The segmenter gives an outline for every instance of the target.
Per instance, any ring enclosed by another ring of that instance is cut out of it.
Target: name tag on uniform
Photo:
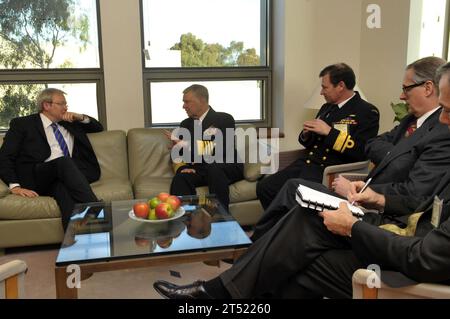
[[[439,226],[440,221],[442,212],[443,204],[443,200],[439,199],[439,197],[437,196],[435,196],[433,204],[433,208],[432,212],[431,223],[435,228]]]
[[[348,133],[348,124],[333,123],[333,127],[338,130],[345,133]]]

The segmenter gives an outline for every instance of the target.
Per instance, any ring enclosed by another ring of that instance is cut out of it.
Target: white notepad
[[[342,202],[348,203],[347,204],[354,216],[360,217],[364,216],[363,210],[359,207],[350,204],[347,200],[318,191],[300,184],[297,189],[296,194],[296,199],[299,204],[303,207],[314,209],[318,211],[329,210],[335,210],[339,209],[339,204]]]

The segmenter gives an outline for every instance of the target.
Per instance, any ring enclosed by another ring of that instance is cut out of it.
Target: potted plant
[[[396,121],[400,122],[404,117],[408,115],[408,103],[402,102],[395,104],[391,102],[391,106],[395,114],[394,122]]]

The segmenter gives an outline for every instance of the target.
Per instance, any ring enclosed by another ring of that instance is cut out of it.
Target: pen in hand
[[[370,183],[372,179],[373,178],[369,178],[361,189],[358,193],[359,194],[363,193],[366,190]],[[355,200],[351,202],[351,205],[354,205],[355,201]]]

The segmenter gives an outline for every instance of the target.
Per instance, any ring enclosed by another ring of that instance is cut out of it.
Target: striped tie
[[[64,139],[64,138],[59,130],[57,125],[56,123],[52,123],[51,126],[53,130],[55,137],[58,142],[63,153],[65,157],[70,157],[68,147]]]

